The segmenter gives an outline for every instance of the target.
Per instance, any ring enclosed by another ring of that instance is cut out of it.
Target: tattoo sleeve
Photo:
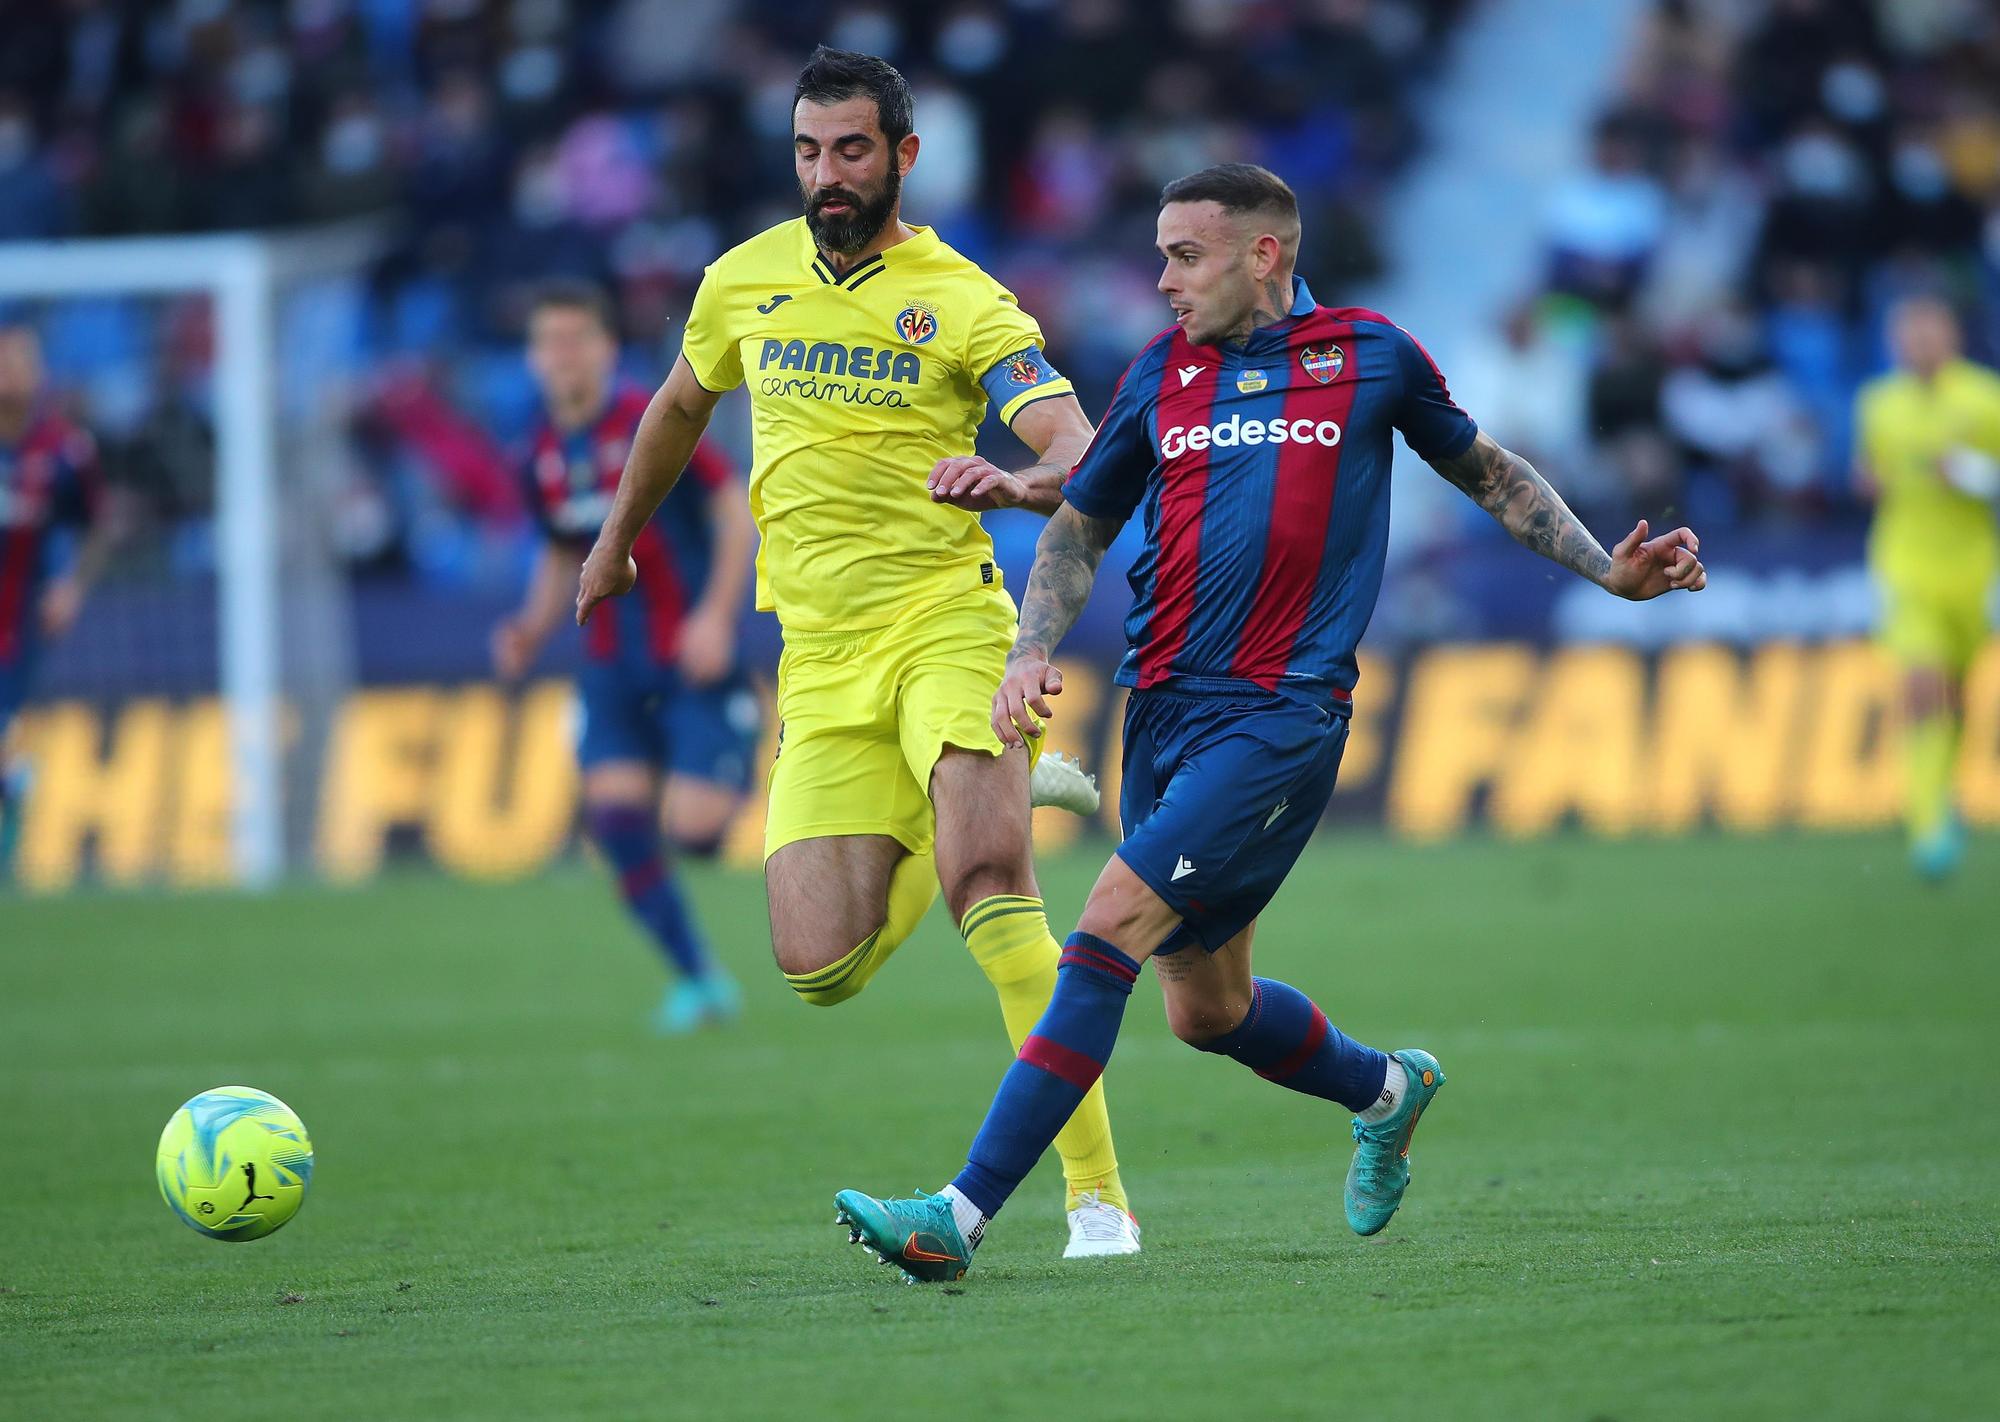
[[[1549,484],[1527,461],[1507,450],[1482,432],[1467,450],[1452,459],[1431,462],[1434,468],[1495,518],[1519,544],[1601,585],[1611,566],[1610,557]]]
[[[1037,551],[1020,615],[1020,629],[1007,661],[1030,655],[1046,659],[1075,622],[1088,598],[1099,563],[1122,525],[1119,521],[1089,518],[1065,503],[1052,515],[1037,544]]]

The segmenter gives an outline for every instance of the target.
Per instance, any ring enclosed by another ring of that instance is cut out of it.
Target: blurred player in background
[[[709,266],[692,307],[681,357],[646,413],[614,507],[579,584],[579,619],[645,577],[646,549],[634,545],[650,511],[676,484],[722,391],[749,384],[756,452],[750,499],[761,535],[758,606],[778,614],[786,643],[779,673],[780,754],[771,774],[765,850],[774,957],[803,1000],[829,1006],[855,995],[917,926],[941,886],[955,923],[995,990],[1016,1047],[1050,1000],[1059,955],[1036,884],[1030,842],[1031,780],[1050,771],[1071,781],[1068,807],[1088,813],[1097,796],[1072,765],[1001,744],[988,715],[1016,618],[977,512],[1007,505],[1054,511],[1063,478],[1093,433],[1069,386],[1042,353],[1040,328],[998,283],[927,230],[901,221],[900,184],[918,157],[908,87],[899,71],[873,56],[819,49],[794,87],[795,169],[806,214],[738,245]],[[1067,1187],[1070,1257],[1138,1252],[1138,1229],[1126,1206],[1101,1089],[1095,1085],[1058,1141]],[[973,456],[975,434],[988,404],[1041,462],[1014,474]],[[924,1116],[920,1063],[909,1080],[883,1089],[912,1092],[912,1118]]]
[[[1881,595],[1883,640],[1902,667],[1908,830],[1912,864],[1925,877],[1943,878],[1959,865],[1965,835],[1952,798],[1962,720],[1964,679],[1988,632],[1987,604],[2000,563],[1994,501],[2000,494],[2000,375],[1962,358],[1957,318],[1945,301],[1926,296],[1904,299],[1889,314],[1889,334],[1897,369],[1865,386],[1858,397],[1859,491],[1877,501],[1868,558]]]
[[[1476,428],[1415,339],[1373,310],[1320,307],[1294,269],[1302,230],[1292,189],[1262,167],[1226,163],[1167,185],[1158,222],[1162,290],[1178,318],[1132,362],[1040,542],[1005,680],[991,708],[995,734],[1015,746],[1039,738],[1063,679],[1047,658],[1081,613],[1102,557],[1125,522],[1142,508],[1146,535],[1117,683],[1127,686],[1121,845],[1102,873],[1066,946],[1053,1000],[1006,1075],[960,1175],[938,1195],[888,1201],[842,1190],[835,1207],[857,1241],[921,1281],[962,1276],[986,1227],[1105,1066],[1141,964],[1152,957],[1173,1032],[1198,1050],[1231,1057],[1275,1084],[1352,1109],[1356,1148],[1344,1192],[1349,1227],[1366,1236],[1386,1226],[1407,1189],[1410,1136],[1445,1078],[1428,1051],[1383,1052],[1349,1039],[1297,988],[1250,972],[1255,925],[1326,811],[1347,737],[1358,646],[1380,588],[1387,548],[1392,431],[1497,519],[1521,544],[1627,599],[1705,584],[1689,529],[1648,540],[1643,521],[1608,555],[1538,473]]]
[[[715,854],[750,782],[761,720],[758,699],[737,666],[737,630],[754,538],[742,483],[713,445],[703,442],[691,454],[691,479],[636,536],[641,568],[636,598],[595,620],[585,634],[585,662],[577,681],[582,720],[577,748],[587,829],[615,871],[625,901],[677,973],[654,1017],[657,1029],[675,1035],[737,1014],[740,991],[709,952],[674,874],[670,852]],[[581,561],[609,506],[648,393],[615,380],[618,349],[613,313],[602,294],[586,284],[547,287],[531,307],[527,356],[546,406],[524,474],[526,499],[545,537],[526,602],[494,630],[496,671],[510,682],[523,676],[550,635],[566,622]]]
[[[27,767],[16,758],[12,741],[14,720],[29,692],[38,653],[46,641],[61,637],[76,624],[87,591],[105,565],[112,545],[112,520],[97,516],[100,501],[96,450],[90,435],[70,422],[46,399],[39,339],[26,324],[0,324],[0,876],[6,875],[22,817],[28,778]],[[60,565],[61,541],[52,535],[65,528],[84,530],[82,541],[65,565]]]

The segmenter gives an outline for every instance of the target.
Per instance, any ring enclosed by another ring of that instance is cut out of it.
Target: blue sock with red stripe
[[[710,967],[710,959],[694,926],[676,879],[669,871],[663,851],[663,839],[655,813],[637,806],[607,806],[591,808],[587,817],[590,833],[614,868],[626,906],[647,929],[671,964],[685,977],[703,976]]]
[[[1051,1144],[1105,1068],[1140,966],[1109,942],[1080,931],[1071,935],[1060,958],[1056,987],[1048,1005],[1007,1072],[969,1153],[968,1163],[951,1184],[985,1216],[992,1217]]]
[[[1375,1103],[1383,1090],[1388,1060],[1386,1054],[1353,1041],[1331,1025],[1313,1001],[1287,983],[1255,977],[1251,1007],[1242,1022],[1230,1032],[1202,1046],[1203,1051],[1230,1056],[1265,1078],[1289,1089],[1335,1101],[1358,1113]]]

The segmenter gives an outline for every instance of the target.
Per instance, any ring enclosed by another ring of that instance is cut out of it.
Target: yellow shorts
[[[1884,581],[1881,585],[1883,601],[1882,640],[1891,653],[1907,667],[1942,669],[1962,676],[1971,666],[1988,633],[1986,586],[1972,583],[1961,589],[1913,588]]]
[[[770,774],[764,856],[801,839],[850,834],[889,834],[914,854],[931,849],[936,826],[928,790],[933,767],[946,745],[999,755],[1004,748],[990,726],[991,706],[1016,630],[1016,609],[1006,591],[985,586],[909,614],[894,624],[860,632],[787,632],[778,672],[779,752]]]

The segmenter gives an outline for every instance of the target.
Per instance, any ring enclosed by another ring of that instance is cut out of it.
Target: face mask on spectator
[[[336,173],[353,174],[364,172],[377,166],[381,158],[383,143],[380,122],[373,117],[365,114],[352,114],[336,120],[328,129],[323,146],[324,161],[328,169]]]
[[[0,168],[13,168],[24,162],[31,152],[33,140],[28,124],[20,118],[11,116],[0,120]]]
[[[1789,187],[1800,196],[1833,200],[1859,198],[1865,185],[1865,174],[1858,156],[1850,145],[1832,134],[1821,132],[1808,132],[1793,138],[1783,149],[1781,167]]]
[[[1847,123],[1865,124],[1876,120],[1883,111],[1885,95],[1882,81],[1873,69],[1861,62],[1851,60],[1830,66],[1822,75],[1820,87],[1822,100],[1831,113]]]
[[[513,204],[515,216],[525,227],[538,228],[550,226],[561,221],[565,217],[564,190],[561,176],[552,160],[544,159],[526,161],[518,172],[513,190]]]
[[[1935,150],[1922,141],[1906,141],[1895,148],[1891,164],[1891,173],[1897,190],[1910,201],[1923,204],[1935,203],[1946,195],[1949,185],[1948,175],[1941,159]]]

